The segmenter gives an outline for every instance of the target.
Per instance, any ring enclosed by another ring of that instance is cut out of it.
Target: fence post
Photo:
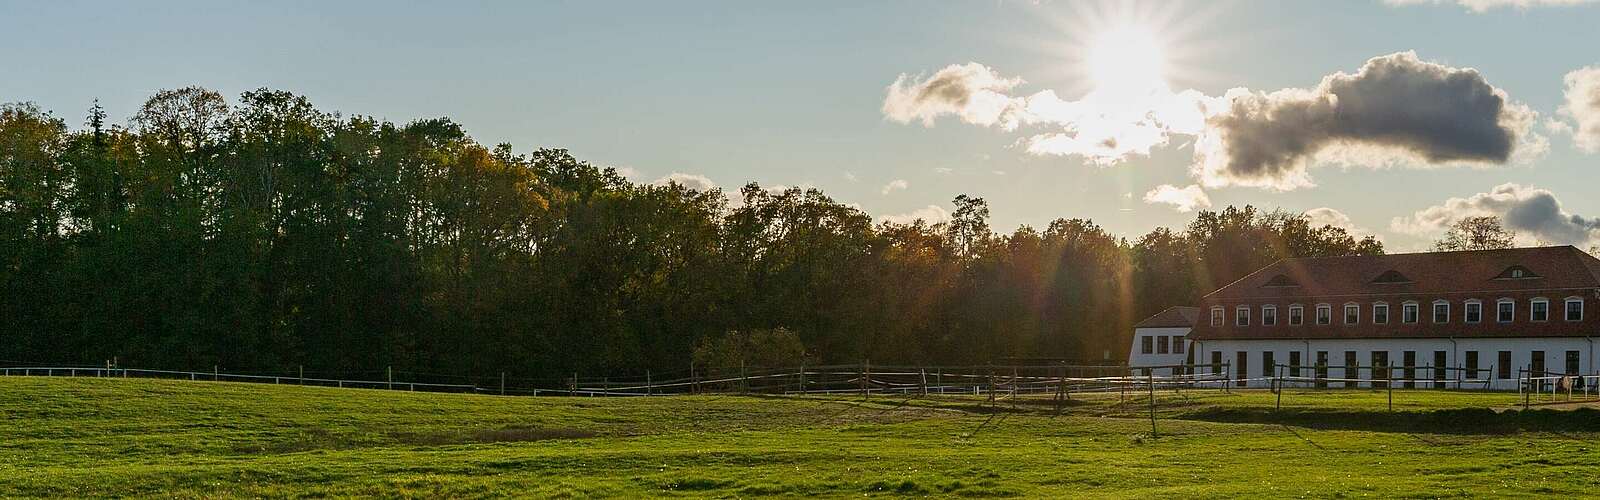
[[[697,394],[700,392],[699,383],[697,375],[696,366],[694,362],[691,362],[691,384],[690,388],[692,393]]]
[[[920,392],[922,397],[926,397],[928,394],[928,389],[927,385],[926,372],[925,368],[919,368],[920,378]]]
[[[1281,410],[1281,403],[1283,390],[1281,373],[1282,369],[1281,365],[1274,367],[1274,376],[1275,374],[1274,384],[1276,392],[1276,397],[1275,410]]]
[[[653,379],[651,371],[647,369],[646,374],[646,396],[650,396],[653,395]]]
[[[800,366],[799,375],[800,395],[807,395],[806,378],[806,368],[803,362]]]
[[[741,358],[740,365],[740,382],[739,393],[742,394],[748,392],[748,378],[747,378],[745,362]]]
[[[298,366],[298,381],[299,385],[304,385],[304,373],[303,364]]]
[[[503,371],[500,372],[500,377],[499,392],[501,396],[505,396],[505,387],[506,373]]]
[[[213,381],[218,381],[219,379],[219,370],[218,365],[214,364],[213,369]]]
[[[1391,413],[1393,410],[1393,392],[1394,384],[1392,380],[1391,374],[1386,373],[1385,379],[1390,381],[1386,385],[1388,397],[1388,409]]]
[[[1157,435],[1155,408],[1154,376],[1153,371],[1148,373],[1149,397],[1149,411],[1152,427],[1152,437],[1156,437]]]
[[[393,386],[392,365],[386,367],[387,385],[387,390],[392,390]]]

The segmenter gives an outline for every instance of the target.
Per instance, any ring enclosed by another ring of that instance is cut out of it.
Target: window
[[[1291,351],[1289,354],[1289,371],[1288,375],[1292,377],[1297,377],[1301,376],[1301,351]]]
[[[1534,377],[1543,377],[1548,375],[1546,372],[1545,355],[1545,351],[1540,351],[1536,350],[1531,352],[1530,369]]]
[[[1569,350],[1565,352],[1565,375],[1576,375],[1579,373],[1580,357],[1580,352],[1576,350]]]
[[[1402,305],[1402,322],[1408,324],[1413,324],[1418,322],[1419,310],[1419,305],[1414,302],[1407,302]]]
[[[1222,326],[1224,316],[1223,315],[1223,308],[1219,307],[1213,307],[1211,311],[1210,325],[1214,327],[1218,327]]]
[[[1583,321],[1583,299],[1575,297],[1570,297],[1565,300],[1565,317],[1566,321]]]
[[[1449,311],[1450,304],[1446,301],[1441,300],[1433,302],[1433,323],[1448,323]]]
[[[1236,326],[1248,326],[1250,323],[1250,309],[1246,306],[1238,306],[1236,309]]]
[[[1184,344],[1184,337],[1180,336],[1173,336],[1171,339],[1171,352],[1175,354],[1183,354],[1185,349]]]
[[[1147,335],[1145,336],[1141,336],[1141,354],[1153,354],[1153,337]]]
[[[1541,322],[1548,321],[1549,317],[1549,300],[1542,298],[1537,298],[1530,301],[1530,320],[1536,322]]]
[[[1303,325],[1303,307],[1299,305],[1293,305],[1288,308],[1289,316],[1289,325]]]
[[[1465,378],[1475,380],[1479,375],[1479,368],[1478,351],[1465,351],[1464,356]]]
[[[1497,321],[1501,323],[1508,323],[1514,321],[1514,315],[1515,303],[1510,299],[1500,299],[1497,304]]]
[[[1316,324],[1321,325],[1326,325],[1331,324],[1331,306],[1327,304],[1320,304],[1316,306]]]
[[[1357,324],[1359,321],[1359,306],[1353,303],[1344,305],[1344,323],[1348,325],[1351,324]]]
[[[1389,306],[1385,303],[1375,303],[1373,307],[1373,322],[1376,324],[1387,324],[1389,316]]]
[[[1498,351],[1497,354],[1496,370],[1498,379],[1510,379],[1511,375],[1512,355],[1511,351]]]
[[[1210,372],[1214,374],[1217,373],[1221,373],[1222,365],[1223,364],[1221,351],[1213,351],[1211,354],[1211,368]]]
[[[1264,377],[1271,377],[1276,375],[1276,365],[1274,359],[1274,352],[1270,351],[1264,351],[1262,354],[1262,360],[1261,375]]]
[[[1157,354],[1167,354],[1169,351],[1168,336],[1157,336],[1156,339],[1156,344]]]
[[[1276,324],[1277,310],[1276,306],[1262,306],[1262,325],[1267,326],[1273,326]]]
[[[1482,319],[1482,303],[1475,299],[1467,301],[1464,305],[1465,314],[1464,315],[1464,319],[1466,323],[1479,323]]]

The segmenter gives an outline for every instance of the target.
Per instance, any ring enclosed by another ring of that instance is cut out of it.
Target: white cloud
[[[1600,66],[1589,66],[1567,73],[1564,77],[1564,103],[1557,113],[1575,122],[1575,128],[1563,122],[1554,122],[1551,127],[1573,135],[1575,145],[1581,150],[1592,153],[1600,152]]]
[[[883,215],[879,217],[881,221],[897,224],[910,224],[918,220],[922,220],[931,225],[946,222],[950,219],[950,215],[947,210],[937,205],[930,205],[908,213],[895,215]]]
[[[651,184],[660,185],[667,185],[673,183],[692,189],[700,191],[707,191],[718,188],[716,184],[704,175],[675,172],[656,180]]]
[[[622,167],[615,167],[616,172],[621,176],[628,179],[636,179],[641,176],[641,172],[630,166],[624,166]]]
[[[852,182],[858,182],[858,177],[854,173],[847,171],[843,172],[843,176],[847,181]]]
[[[1176,211],[1187,212],[1197,209],[1209,208],[1211,203],[1208,196],[1199,185],[1191,185],[1181,188],[1168,184],[1163,184],[1147,192],[1143,199],[1146,203],[1155,204],[1171,204]]]
[[[881,109],[888,119],[901,123],[908,123],[914,120],[920,121],[925,127],[932,127],[938,116],[949,114],[958,116],[967,123],[986,126],[998,125],[1008,129],[1014,128],[1016,119],[1012,112],[1020,100],[1008,95],[1009,90],[1023,82],[1022,78],[1006,78],[984,65],[974,62],[963,64],[952,64],[924,80],[903,73],[887,89],[887,95]]]
[[[933,169],[935,173],[942,174],[949,174],[955,171],[951,168],[947,167],[938,167]]]
[[[1362,238],[1366,236],[1373,236],[1382,241],[1382,237],[1369,229],[1356,225],[1349,216],[1338,210],[1328,207],[1320,207],[1303,212],[1313,227],[1330,226],[1340,228],[1356,238]]]
[[[901,179],[896,179],[883,186],[880,192],[884,195],[887,195],[894,191],[908,189],[909,185],[908,181]]]
[[[1003,176],[1007,175],[1007,172],[1003,170],[992,170],[991,173],[998,176]]]
[[[1427,4],[1436,5],[1450,3],[1456,4],[1476,13],[1481,13],[1498,8],[1515,8],[1521,10],[1537,7],[1549,7],[1572,6],[1592,3],[1597,0],[1384,0],[1388,5],[1403,6]]]
[[[1465,198],[1450,198],[1441,204],[1420,210],[1408,217],[1395,217],[1391,222],[1391,230],[1421,236],[1441,234],[1452,224],[1466,217],[1483,216],[1496,216],[1501,218],[1506,228],[1519,233],[1519,243],[1573,244],[1586,248],[1600,242],[1600,219],[1585,217],[1567,212],[1553,193],[1549,190],[1511,183],[1495,186],[1490,192],[1476,194]]]

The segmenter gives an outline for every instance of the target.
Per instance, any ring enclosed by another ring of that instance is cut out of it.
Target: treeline
[[[25,103],[0,107],[0,361],[98,362],[114,357],[127,366],[282,372],[297,365],[324,371],[394,369],[438,373],[550,376],[682,370],[698,346],[752,344],[724,337],[780,329],[797,338],[811,362],[980,363],[1014,358],[1119,359],[1131,324],[1170,305],[1193,304],[1199,295],[1281,257],[1380,253],[1381,245],[1332,227],[1312,227],[1304,216],[1245,208],[1202,213],[1181,232],[1160,228],[1130,243],[1081,218],[995,234],[985,199],[958,196],[953,219],[944,223],[884,224],[813,189],[767,190],[753,183],[735,193],[636,183],[553,148],[518,154],[508,145],[484,146],[446,118],[402,124],[320,111],[303,97],[270,89],[246,92],[235,102],[201,88],[156,93],[124,127],[107,125],[97,104],[81,128]]]

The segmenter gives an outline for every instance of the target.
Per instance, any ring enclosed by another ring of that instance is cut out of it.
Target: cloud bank
[[[1564,77],[1564,103],[1557,113],[1575,122],[1577,128],[1571,129],[1575,145],[1581,150],[1592,153],[1600,152],[1600,66],[1591,66],[1567,73]]]
[[[682,186],[699,191],[709,191],[718,187],[714,182],[704,175],[674,172],[651,183],[655,185],[666,185],[675,183]]]
[[[1205,209],[1212,206],[1208,196],[1199,185],[1192,185],[1182,188],[1167,184],[1163,184],[1147,192],[1143,199],[1146,203],[1155,204],[1170,204],[1177,212],[1188,212],[1198,209]]]
[[[889,215],[883,215],[878,218],[882,221],[897,224],[909,224],[913,223],[917,220],[922,220],[931,225],[946,222],[950,220],[950,215],[947,210],[937,205],[930,205],[905,214]]]
[[[1095,89],[1077,100],[1065,100],[1049,89],[1024,97],[1010,93],[1023,79],[1003,76],[978,62],[950,66],[923,80],[903,74],[889,87],[883,108],[886,118],[904,124],[916,120],[930,127],[940,115],[958,116],[963,122],[1011,131],[1029,129],[1015,144],[1032,155],[1075,156],[1092,165],[1113,165],[1168,145],[1175,134],[1195,137],[1190,173],[1202,187],[1247,186],[1286,190],[1314,185],[1307,169],[1318,162],[1364,167],[1486,165],[1530,161],[1548,150],[1548,140],[1531,130],[1539,115],[1490,84],[1478,71],[1424,61],[1409,50],[1370,59],[1354,73],[1337,72],[1325,77],[1314,88],[1291,88],[1268,92],[1237,88],[1215,98],[1193,90],[1172,91],[1160,84],[1131,89]]]
[[[1436,235],[1463,218],[1477,216],[1499,216],[1507,228],[1519,233],[1520,244],[1570,244],[1585,248],[1600,243],[1600,218],[1591,218],[1567,212],[1554,194],[1549,190],[1507,182],[1488,191],[1463,198],[1450,198],[1441,204],[1423,209],[1408,217],[1395,217],[1390,225],[1394,231],[1418,235]]]
[[[1521,10],[1537,7],[1549,7],[1572,6],[1593,3],[1598,0],[1385,0],[1386,5],[1403,6],[1426,4],[1437,5],[1447,3],[1454,3],[1476,13],[1481,13],[1498,8],[1515,8]]]

